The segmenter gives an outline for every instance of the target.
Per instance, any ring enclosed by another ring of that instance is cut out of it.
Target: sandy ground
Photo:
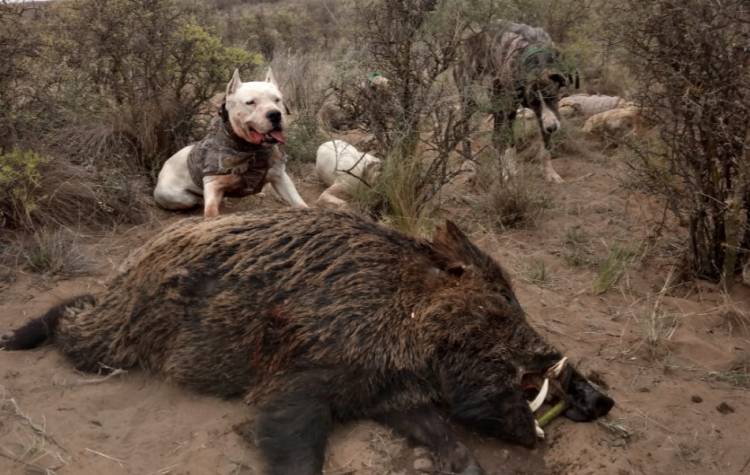
[[[568,151],[553,163],[567,183],[545,186],[551,204],[534,228],[519,230],[494,230],[472,211],[471,199],[446,196],[444,213],[458,220],[479,244],[503,263],[514,277],[517,293],[533,324],[591,377],[605,386],[618,405],[599,423],[577,424],[560,418],[547,428],[548,440],[532,451],[461,433],[489,474],[750,474],[750,456],[748,375],[750,336],[740,317],[750,302],[750,291],[739,286],[728,296],[711,284],[672,281],[666,292],[660,293],[670,271],[672,241],[685,238],[678,234],[654,241],[648,240],[661,215],[659,205],[622,186],[627,173],[615,152],[600,153],[592,142],[585,151]],[[32,352],[0,352],[0,474],[260,474],[258,452],[239,435],[253,418],[253,409],[240,402],[201,396],[160,382],[157,378],[134,372],[107,378],[77,373],[51,346]],[[90,275],[70,280],[50,280],[19,271],[14,282],[0,283],[0,330],[11,328],[65,297],[100,288],[127,252],[178,216],[157,212],[154,223],[83,241],[91,260]],[[419,453],[381,426],[365,421],[337,428],[330,444],[325,474],[413,474]],[[600,295],[591,290],[599,265],[617,245],[637,250],[617,283]],[[270,197],[234,201],[231,209],[280,206]],[[310,202],[322,190],[304,169],[301,191]]]

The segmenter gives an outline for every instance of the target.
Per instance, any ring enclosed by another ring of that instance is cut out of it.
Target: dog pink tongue
[[[262,143],[264,138],[264,135],[259,133],[256,131],[251,129],[248,133],[248,142],[258,145]]]
[[[283,131],[278,130],[274,130],[269,133],[269,135],[275,139],[278,143],[284,144],[285,142],[285,137]]]

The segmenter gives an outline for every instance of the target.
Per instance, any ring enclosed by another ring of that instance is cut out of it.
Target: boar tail
[[[63,316],[67,308],[83,304],[93,304],[94,298],[92,295],[86,294],[71,298],[53,307],[40,317],[34,318],[15,330],[11,333],[0,338],[0,349],[9,350],[26,350],[35,348],[39,346],[49,339],[53,337],[58,326],[60,318]]]

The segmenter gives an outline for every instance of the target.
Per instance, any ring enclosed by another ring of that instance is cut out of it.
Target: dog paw
[[[555,183],[559,184],[564,183],[564,179],[555,171],[553,170],[549,170],[545,172],[545,180],[548,182]]]

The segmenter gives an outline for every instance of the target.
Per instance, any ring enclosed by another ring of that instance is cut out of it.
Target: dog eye
[[[246,105],[255,105],[255,101],[253,100],[248,100],[250,101],[246,101]]]
[[[280,98],[276,98],[275,101],[275,103],[279,103],[280,102]]]

